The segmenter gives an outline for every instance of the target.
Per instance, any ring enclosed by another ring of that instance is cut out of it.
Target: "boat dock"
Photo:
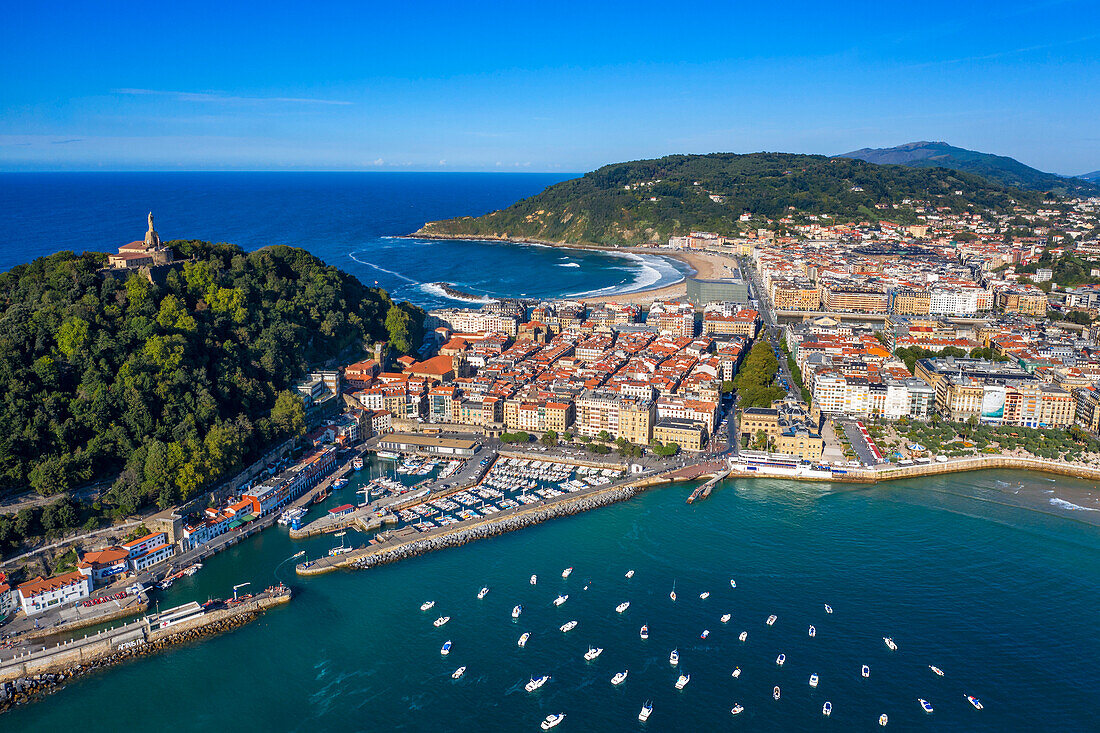
[[[713,476],[703,484],[695,489],[685,502],[691,504],[698,500],[708,498],[715,485],[727,477],[731,472],[729,468],[728,468]]]

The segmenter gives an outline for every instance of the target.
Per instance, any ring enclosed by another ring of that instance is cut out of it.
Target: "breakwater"
[[[381,543],[340,556],[320,559],[311,563],[303,563],[297,566],[297,573],[304,575],[317,575],[343,568],[364,569],[416,556],[441,549],[460,546],[469,542],[517,530],[555,518],[576,514],[631,498],[639,487],[633,484],[613,488],[597,490],[587,494],[527,506],[502,512],[485,519],[436,529],[409,539]]]
[[[193,642],[238,628],[252,621],[269,608],[289,602],[291,590],[283,586],[274,588],[237,604],[217,608],[165,627],[157,628],[154,615],[83,639],[75,639],[18,656],[0,663],[0,713],[14,706],[35,700],[78,676],[144,656],[161,652],[178,645]]]

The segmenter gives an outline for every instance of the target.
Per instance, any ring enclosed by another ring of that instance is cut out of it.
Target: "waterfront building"
[[[97,586],[105,582],[110,583],[112,579],[127,572],[129,565],[130,554],[128,549],[120,547],[109,547],[100,551],[84,552],[77,565],[78,571],[91,579],[93,587]]]
[[[73,603],[90,596],[92,588],[92,579],[79,571],[73,571],[49,578],[39,576],[18,586],[17,590],[21,607],[24,613],[29,616],[38,614],[49,609]]]
[[[718,302],[733,302],[743,304],[749,303],[749,295],[747,283],[739,276],[734,278],[712,279],[686,278],[686,300],[697,307],[702,307],[709,303]]]
[[[694,452],[701,451],[707,443],[707,433],[701,424],[695,421],[671,417],[659,418],[652,428],[652,440],[663,444],[676,443],[683,451]]]
[[[379,450],[404,453],[416,453],[420,452],[435,455],[458,457],[471,457],[481,445],[476,440],[456,439],[426,435],[394,432],[386,435],[379,441],[378,446]]]

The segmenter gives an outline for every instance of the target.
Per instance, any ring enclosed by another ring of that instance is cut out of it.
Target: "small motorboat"
[[[743,631],[739,634],[739,638],[738,636],[740,642],[744,642],[746,641],[748,636],[747,631]]]
[[[653,709],[652,701],[647,701],[643,706],[638,716],[638,721],[645,722],[651,714]]]
[[[529,682],[525,684],[525,691],[532,692],[538,689],[551,679],[549,675],[543,675],[545,676],[532,677]]]
[[[562,571],[561,577],[566,580],[570,575],[572,573],[573,569],[572,567],[569,567]]]
[[[675,684],[675,689],[682,690],[690,681],[690,675],[685,674],[681,674],[678,678]]]
[[[524,632],[518,640],[517,645],[521,648],[525,646],[531,635],[529,632]]]
[[[709,629],[705,629],[700,633],[700,638],[704,640],[708,638],[710,633]]]
[[[880,715],[878,721],[880,726],[885,727],[888,723],[888,717],[886,713]]]
[[[861,674],[863,678],[869,678],[870,674],[870,670],[867,664],[862,665]]]
[[[744,711],[744,707],[738,702],[730,711],[732,715],[737,715]]]
[[[537,575],[533,574],[530,577],[530,584],[532,585],[536,585],[537,583]]]
[[[564,633],[566,633],[574,629],[578,624],[577,620],[572,620],[560,626],[560,630]]]
[[[640,629],[640,639],[644,640],[648,639],[649,635],[648,629],[647,625],[643,625]]]
[[[442,626],[449,622],[450,618],[449,616],[441,616],[434,621],[433,624],[437,628]]]
[[[565,713],[560,713],[558,714],[553,714],[549,715],[541,722],[541,730],[549,730],[555,727],[561,723],[565,716]]]
[[[522,613],[523,609],[522,605],[518,605],[513,608],[511,615],[513,619],[518,619]]]
[[[974,696],[970,695],[965,695],[967,700],[974,708],[978,710],[982,710],[984,706],[978,698]]]
[[[945,673],[941,669],[933,665],[929,665],[929,669],[938,676],[943,677]]]
[[[461,666],[455,670],[452,674],[452,679],[458,679],[462,677],[466,670],[466,666]]]
[[[626,572],[625,577],[629,579],[633,577],[635,573],[636,572],[632,569],[631,569]],[[650,708],[651,710],[651,705]]]
[[[584,655],[584,659],[587,661],[591,661],[595,659],[603,652],[603,648],[595,648],[589,647],[589,648]]]
[[[482,587],[477,594],[477,598],[480,600],[486,596],[489,591],[489,587]]]
[[[615,674],[611,679],[611,685],[617,686],[624,682],[628,674],[628,669],[623,671]]]
[[[675,590],[671,591],[669,596],[672,601],[674,602],[677,600],[677,596]]]
[[[445,656],[449,654],[452,647],[452,642],[449,640],[443,644],[440,651],[441,655]]]
[[[721,623],[728,623],[728,622],[731,618],[731,614],[727,613],[723,614],[720,618]]]
[[[808,628],[808,636],[812,638],[816,636],[816,628],[812,625],[811,624]]]
[[[778,685],[773,688],[773,699],[779,700],[781,696],[781,691]]]
[[[891,637],[883,637],[883,640],[886,646],[892,651],[896,651],[898,647],[897,645]]]
[[[777,620],[777,616],[773,614],[774,615],[771,615],[767,618],[766,623],[768,626],[772,626]]]
[[[926,700],[918,697],[918,701],[925,712],[930,714],[934,712],[933,706]]]
[[[564,595],[559,595],[553,602],[555,606],[560,606],[567,601],[569,596],[566,594]]]
[[[823,716],[828,717],[831,715],[832,709],[832,703],[829,701],[827,701],[823,704],[822,711]]]
[[[736,588],[737,586],[735,579],[730,579],[730,584],[731,588]]]
[[[615,611],[620,614],[624,612],[629,608],[630,604],[629,602],[623,602],[616,606]]]
[[[709,591],[705,591],[699,594],[699,598],[704,600],[706,599],[710,596],[710,592]]]
[[[833,609],[828,603],[824,604],[824,609],[828,615],[833,613]]]
[[[776,657],[776,662],[777,666],[783,666],[786,660],[785,654],[781,653]]]
[[[732,679],[733,678],[739,678],[741,674],[741,670],[740,667],[736,667],[731,674]]]
[[[675,649],[670,653],[669,660],[670,665],[674,666],[678,665],[679,657],[678,650]]]
[[[819,677],[816,673],[812,673],[809,678],[809,686],[813,688],[817,688],[819,681]]]
[[[420,611],[427,611],[433,608],[435,604],[434,600],[423,603],[420,607]]]

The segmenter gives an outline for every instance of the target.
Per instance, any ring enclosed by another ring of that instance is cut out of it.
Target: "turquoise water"
[[[1100,685],[1093,666],[1100,650],[1095,614],[1100,567],[1100,529],[1049,503],[1049,496],[1085,494],[1092,486],[1059,478],[985,472],[862,488],[766,480],[726,482],[707,502],[685,505],[691,484],[654,490],[627,502],[470,545],[367,571],[296,579],[288,561],[278,571],[298,592],[292,603],[235,632],[89,676],[48,698],[3,717],[7,730],[113,730],[146,728],[178,730],[535,730],[549,712],[567,712],[561,731],[706,730],[736,726],[754,730],[872,730],[886,711],[892,730],[1090,729]],[[166,592],[161,605],[225,595],[234,583],[271,584],[279,563],[299,549],[322,554],[333,538],[292,543],[283,529],[272,529],[208,561],[203,570]],[[667,655],[676,646],[692,682],[678,693]],[[522,690],[530,676],[549,673],[554,679],[533,695]],[[648,698],[656,709],[647,724],[637,723],[637,712]],[[606,649],[592,664],[581,658],[589,643]],[[623,668],[631,670],[625,685],[613,689],[608,679]],[[986,710],[972,710],[963,694],[978,695]],[[441,613],[453,618],[442,630],[430,624]],[[893,636],[901,649],[889,652],[880,637]],[[557,626],[578,619],[578,629],[563,635]],[[515,644],[522,631],[533,632],[525,650]],[[825,699],[835,706],[830,720],[819,714]],[[918,696],[935,705],[931,716],[919,709]],[[735,701],[747,708],[736,720],[728,712]],[[570,596],[560,609],[550,603],[560,591]],[[457,683],[449,675],[460,664],[469,668]],[[509,617],[517,602],[526,608],[519,622]],[[449,658],[438,653],[447,638],[455,644]],[[815,691],[806,682],[812,671],[822,679]],[[626,599],[632,604],[621,617],[613,607]],[[637,636],[641,623],[649,624],[649,641]],[[482,584],[492,589],[482,602],[475,597]],[[418,606],[430,598],[437,606],[425,614]],[[776,683],[784,690],[779,703],[770,697]],[[568,581],[559,576],[565,565],[576,568]],[[354,482],[330,502],[353,495]],[[871,666],[870,680],[858,675],[863,663]],[[944,669],[944,679],[931,674],[929,663]],[[788,657],[782,669],[774,664],[780,651]],[[679,601],[667,597],[675,581]]]

